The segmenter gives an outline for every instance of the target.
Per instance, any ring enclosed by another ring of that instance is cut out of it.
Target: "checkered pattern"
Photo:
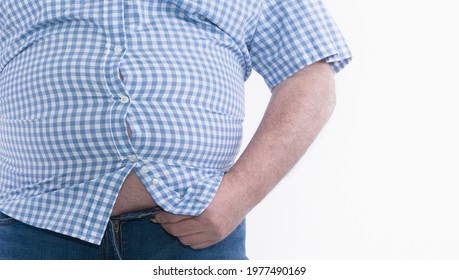
[[[244,112],[244,82],[250,75],[252,68],[261,74],[271,89],[277,84],[305,66],[325,58],[337,73],[350,61],[350,53],[340,33],[320,1],[306,0],[277,1],[271,0],[226,1],[198,0],[52,0],[1,0],[0,8],[0,211],[25,223],[75,237],[96,244],[100,243],[120,187],[131,169],[137,173],[151,195],[162,208],[176,214],[199,215],[211,201],[223,175],[233,164],[241,143]],[[127,137],[126,122],[130,124],[134,138]]]

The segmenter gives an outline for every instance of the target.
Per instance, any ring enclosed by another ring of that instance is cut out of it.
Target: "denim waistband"
[[[155,207],[139,211],[131,212],[111,217],[110,219],[113,220],[125,221],[126,220],[136,220],[141,219],[146,217],[150,217],[164,210],[160,207],[156,205]]]

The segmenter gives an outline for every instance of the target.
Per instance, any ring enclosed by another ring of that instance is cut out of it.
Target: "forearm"
[[[273,90],[271,99],[260,125],[248,146],[238,160],[224,178],[232,183],[228,185],[233,190],[227,194],[239,197],[240,214],[247,213],[267,195],[272,189],[288,172],[307,150],[329,118],[334,108],[335,100],[333,74],[328,64],[321,62],[312,65],[302,70],[280,84]]]

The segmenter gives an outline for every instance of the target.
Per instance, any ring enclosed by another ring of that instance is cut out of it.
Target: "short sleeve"
[[[328,63],[336,74],[351,61],[351,53],[340,31],[324,6],[321,0],[262,0],[258,22],[250,47],[252,66],[264,79],[270,90],[278,84],[303,68],[317,61],[324,60]]]

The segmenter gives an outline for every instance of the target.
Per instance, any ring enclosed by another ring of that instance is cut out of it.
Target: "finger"
[[[204,249],[216,244],[218,242],[205,242],[197,245],[195,245],[189,246],[192,248],[197,250],[200,249]]]
[[[197,234],[186,235],[188,236],[178,237],[178,238],[181,243],[186,246],[192,247],[192,248],[199,245],[208,243],[210,242],[209,237],[209,236],[203,233],[195,233]]]
[[[161,224],[164,230],[176,237],[183,237],[197,234],[202,232],[202,229],[195,219],[186,219],[176,223],[169,223]]]
[[[182,215],[178,215],[163,211],[159,213],[158,213],[151,218],[150,220],[154,223],[166,224],[167,223],[176,223],[183,220],[192,218],[195,216]]]

